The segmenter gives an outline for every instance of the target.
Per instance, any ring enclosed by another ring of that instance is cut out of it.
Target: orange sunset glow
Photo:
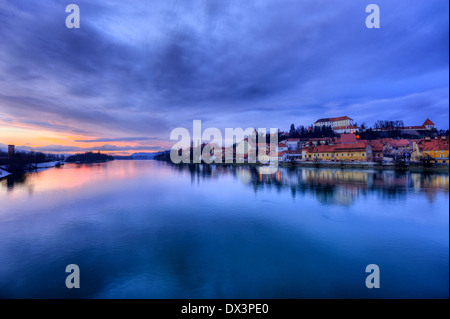
[[[42,150],[47,153],[58,153],[73,154],[79,152],[100,150],[115,155],[129,155],[135,152],[147,152],[149,153],[156,152],[159,147],[170,147],[170,143],[157,143],[150,145],[144,141],[134,141],[130,139],[126,141],[114,140],[114,138],[104,138],[105,142],[97,136],[81,135],[75,135],[71,132],[54,131],[40,128],[23,126],[0,125],[0,144],[8,145],[10,144],[18,146],[18,149],[23,148],[27,150],[31,150],[38,151]],[[156,150],[148,149],[154,146]],[[95,142],[96,138],[100,141]]]

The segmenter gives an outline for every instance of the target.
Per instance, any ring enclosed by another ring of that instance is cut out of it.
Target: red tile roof
[[[342,134],[341,137],[341,143],[356,143],[356,135],[352,134]]]
[[[428,117],[425,122],[424,121],[423,126],[428,125],[435,125]]]
[[[399,128],[402,130],[424,130],[427,128],[423,125],[421,126],[406,126]]]
[[[388,138],[384,138],[386,139],[382,139],[383,144],[388,144],[392,146],[393,147],[404,147],[410,144],[410,141],[406,139],[394,140],[396,139]]]
[[[410,141],[406,139],[402,139],[398,140],[395,140],[394,145],[396,147],[404,147],[410,144]]]
[[[443,150],[449,150],[449,145],[441,142],[437,140],[432,140],[432,141],[425,143],[422,148],[424,151]]]
[[[361,140],[362,143],[363,141],[370,145],[372,147],[372,151],[375,152],[382,152],[383,150],[383,144],[381,140],[379,139],[375,140]]]
[[[311,153],[323,153],[334,152],[337,145],[321,145],[314,147]]]
[[[334,149],[337,151],[346,151],[365,150],[367,146],[367,143],[361,142],[356,142],[358,143],[345,144],[335,145],[336,148]]]
[[[308,153],[312,152],[314,148],[314,146],[308,146],[310,147],[305,147],[301,150],[302,152],[305,151]]]

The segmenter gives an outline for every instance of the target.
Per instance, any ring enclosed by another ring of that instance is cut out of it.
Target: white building
[[[300,161],[302,157],[302,150],[289,150],[284,153],[287,155],[286,160],[289,160]]]
[[[336,126],[333,128],[336,133],[343,134],[352,134],[358,131],[359,128],[358,127],[353,125],[348,125],[350,126]]]
[[[350,126],[352,121],[354,121],[352,119],[346,116],[342,116],[344,117],[327,118],[323,118],[318,120],[314,123],[314,126],[320,126],[318,127],[326,126],[330,126],[333,128],[336,126]]]
[[[283,142],[279,143],[277,148],[277,152],[282,152],[288,150],[288,146],[284,143]]]
[[[288,150],[297,150],[299,149],[299,145],[300,139],[298,138],[294,138],[292,139],[288,139],[284,141],[288,148]]]

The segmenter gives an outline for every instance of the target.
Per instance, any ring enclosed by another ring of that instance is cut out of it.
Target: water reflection
[[[0,298],[409,298],[448,297],[448,174],[423,174],[410,172],[283,168],[271,175],[261,174],[259,167],[191,165],[176,166],[154,161],[116,161],[97,165],[68,165],[0,180]],[[382,288],[376,291],[365,288],[365,266],[370,263],[378,263],[384,274]],[[66,289],[64,284],[66,277],[65,266],[72,263],[79,265],[82,273],[82,289]]]
[[[216,179],[224,175],[230,175],[253,188],[255,193],[264,189],[290,190],[293,198],[300,196],[313,195],[320,203],[332,205],[351,205],[358,196],[366,196],[372,193],[383,199],[401,199],[406,197],[407,191],[423,192],[431,203],[438,192],[449,193],[449,175],[445,173],[413,172],[382,170],[354,170],[332,169],[302,168],[280,168],[274,174],[262,174],[260,167],[252,166],[244,166],[184,165],[173,165],[173,170],[183,173],[190,174],[191,184],[200,183],[208,179]]]
[[[59,189],[63,188],[70,189],[82,187],[103,181],[111,181],[135,177],[141,172],[139,162],[134,165],[115,165],[113,169],[106,163],[94,163],[92,164],[69,164],[59,167],[55,167],[48,169],[41,169],[26,173],[16,174],[12,174],[0,180],[0,189],[4,188],[10,191],[17,189],[27,189],[31,191],[35,188],[39,188],[40,190]]]
[[[327,205],[341,205],[348,206],[353,204],[356,198],[373,194],[381,199],[390,200],[406,199],[407,192],[424,193],[430,203],[434,202],[437,193],[442,192],[447,195],[449,191],[449,175],[445,173],[435,173],[403,172],[399,171],[326,169],[308,168],[279,168],[274,174],[263,174],[262,167],[252,166],[214,165],[172,165],[165,163],[159,163],[161,170],[152,169],[147,173],[148,163],[140,161],[128,166],[124,163],[115,163],[113,170],[107,163],[95,164],[72,164],[59,168],[54,168],[38,172],[16,175],[14,174],[0,180],[0,187],[11,191],[15,188],[26,188],[31,194],[36,186],[42,189],[82,187],[100,181],[112,182],[116,180],[127,179],[152,173],[149,179],[156,174],[164,175],[170,172],[189,176],[192,185],[199,184],[207,181],[230,177],[252,188],[255,193],[265,190],[289,191],[293,198],[308,196],[314,197],[321,203]],[[65,179],[63,184],[60,179]]]
[[[22,173],[24,174],[12,174],[0,179],[0,185],[7,188],[8,190],[12,190],[15,186],[20,187],[20,185],[24,185],[26,184],[27,176],[29,175]]]

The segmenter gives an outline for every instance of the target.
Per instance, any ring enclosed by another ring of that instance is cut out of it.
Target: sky
[[[291,123],[307,126],[324,117],[350,116],[355,122],[371,125],[378,120],[402,120],[407,125],[421,125],[428,117],[441,129],[449,129],[449,6],[446,0],[376,0],[366,1],[344,0],[151,0],[95,0],[44,0],[40,1],[0,0],[0,150],[13,143],[19,148],[56,153],[68,153],[98,150],[115,154],[158,151],[169,148],[177,141],[170,141],[170,132],[179,126],[192,131],[193,120],[202,120],[202,128],[215,127],[224,132],[224,128],[249,127],[288,130]],[[72,2],[80,7],[80,28],[67,29],[65,8]],[[380,29],[366,27],[366,5],[376,3],[380,9]]]

